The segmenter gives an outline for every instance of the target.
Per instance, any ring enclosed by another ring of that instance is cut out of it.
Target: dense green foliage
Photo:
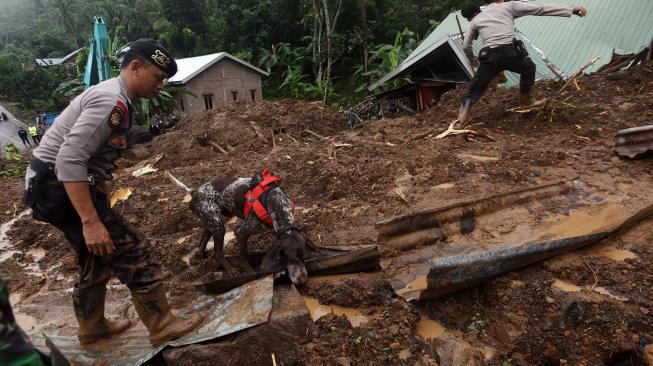
[[[107,23],[114,48],[141,37],[150,37],[160,40],[177,58],[223,51],[229,52],[269,71],[271,75],[265,82],[265,92],[268,97],[289,97],[330,101],[358,98],[364,95],[363,86],[400,63],[429,31],[452,10],[461,7],[470,0],[187,0],[181,2],[177,0],[3,0],[0,5],[0,95],[34,109],[44,110],[59,108],[69,95],[60,89],[53,93],[60,84],[75,77],[76,66],[26,69],[25,65],[34,64],[34,58],[61,57],[78,48],[85,46],[92,27],[92,15],[101,15]]]

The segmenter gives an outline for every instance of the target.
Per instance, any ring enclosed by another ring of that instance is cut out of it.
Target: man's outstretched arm
[[[528,2],[512,1],[510,3],[513,16],[516,18],[529,15],[542,16],[558,16],[569,17],[573,14],[583,17],[587,14],[587,9],[581,6],[580,6],[549,4],[541,4]]]

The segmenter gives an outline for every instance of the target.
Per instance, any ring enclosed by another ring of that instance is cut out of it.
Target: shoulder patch
[[[106,144],[110,147],[118,149],[123,149],[127,148],[127,139],[125,135],[112,134],[109,138]]]
[[[120,126],[123,122],[125,118],[125,113],[122,108],[118,107],[120,106],[115,106],[111,112],[109,119],[109,123],[112,129],[114,129]]]

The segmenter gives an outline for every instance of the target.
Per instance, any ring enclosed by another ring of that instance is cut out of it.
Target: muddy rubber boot
[[[198,327],[203,322],[203,315],[199,314],[194,314],[185,319],[172,315],[170,307],[163,286],[161,284],[152,291],[147,293],[140,293],[132,292],[132,300],[136,310],[140,318],[147,328],[150,334],[150,342],[155,346],[178,338],[188,333]]]
[[[78,337],[80,344],[89,344],[122,332],[128,329],[131,325],[131,321],[128,319],[111,321],[104,317],[106,290],[106,283],[102,283],[89,288],[79,289],[76,284],[73,293],[73,302],[76,318],[79,324]]]
[[[471,117],[471,106],[468,102],[465,105],[460,108],[459,113],[459,118],[458,118],[461,123],[459,124],[462,126],[466,126],[469,121]]]
[[[529,106],[531,103],[532,105],[532,98],[530,93],[524,93],[518,92],[518,96],[520,105],[523,106]]]

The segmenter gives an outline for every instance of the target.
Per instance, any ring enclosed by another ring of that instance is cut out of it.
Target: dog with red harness
[[[241,220],[235,232],[236,240],[240,255],[241,265],[246,272],[253,272],[248,256],[247,245],[248,240],[253,234],[266,230],[274,230],[278,240],[264,257],[260,270],[264,272],[275,272],[285,269],[293,284],[303,284],[308,280],[304,262],[307,249],[315,249],[315,245],[296,225],[293,213],[294,205],[287,195],[281,188],[281,180],[267,169],[251,178],[220,178],[203,184],[193,191],[168,173],[168,177],[176,184],[191,194],[192,198],[189,204],[190,209],[205,224],[199,245],[200,256],[206,256],[206,244],[212,236],[214,243],[214,259],[232,276],[238,271],[224,258],[225,218],[237,217]]]

